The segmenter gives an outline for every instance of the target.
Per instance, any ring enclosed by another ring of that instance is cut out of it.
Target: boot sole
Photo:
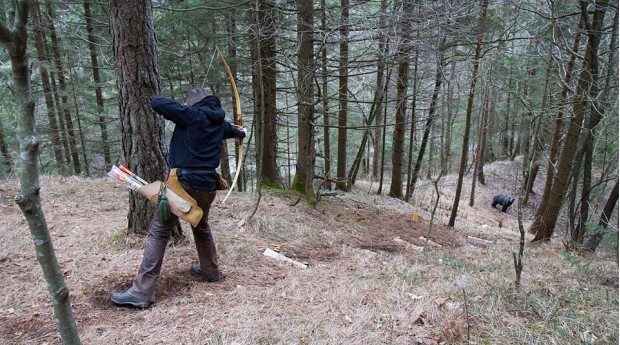
[[[115,301],[112,297],[111,300],[115,305],[120,306],[127,306],[139,308],[143,309],[147,309],[150,305],[151,303],[138,302],[124,301]]]

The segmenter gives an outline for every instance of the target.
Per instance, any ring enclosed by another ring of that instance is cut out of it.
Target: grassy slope
[[[108,178],[96,179],[45,177],[41,180],[44,209],[71,296],[84,344],[407,344],[469,343],[486,344],[547,344],[618,343],[618,273],[615,255],[603,252],[589,257],[563,251],[561,221],[556,233],[561,236],[544,245],[527,245],[521,291],[515,291],[512,255],[519,248],[515,206],[504,215],[488,206],[494,193],[516,194],[516,163],[500,162],[486,167],[487,185],[477,187],[475,207],[467,206],[470,180],[468,176],[455,229],[445,227],[452,202],[455,179],[452,175],[441,181],[441,196],[434,228],[429,232],[430,209],[435,197],[431,183],[422,180],[411,205],[373,193],[377,186],[361,181],[352,193],[324,198],[315,210],[302,203],[292,206],[296,198],[269,193],[263,196],[258,213],[251,221],[239,222],[249,215],[257,196],[233,194],[225,206],[212,209],[211,218],[225,280],[209,285],[190,278],[187,268],[197,259],[191,237],[168,249],[157,293],[157,301],[151,309],[143,311],[113,307],[108,300],[110,292],[126,288],[137,270],[142,252],[142,238],[122,236],[126,215],[125,191]],[[0,188],[0,344],[60,344],[45,283],[36,259],[25,220],[12,200],[18,189],[16,181],[0,181]],[[278,249],[289,257],[309,264],[305,270],[283,264],[261,255],[266,247]],[[467,243],[468,235],[487,240],[478,246]],[[413,211],[419,211],[422,221],[412,223]],[[427,244],[419,236],[427,237],[442,247]],[[531,217],[534,207],[525,209],[525,217]],[[413,247],[426,245],[428,250],[421,252]]]

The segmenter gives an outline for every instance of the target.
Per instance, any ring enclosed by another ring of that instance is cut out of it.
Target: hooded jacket
[[[220,99],[210,94],[190,107],[186,106],[165,97],[157,97],[152,100],[151,105],[154,110],[168,120],[172,121],[175,125],[170,144],[169,164],[171,168],[182,168],[191,169],[198,172],[180,175],[180,179],[186,181],[194,188],[200,190],[215,190],[215,170],[220,164],[220,157],[223,140],[231,138],[245,138],[245,133],[225,120],[225,113],[221,106]]]

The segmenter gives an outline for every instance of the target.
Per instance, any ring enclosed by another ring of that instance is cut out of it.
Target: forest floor
[[[432,227],[430,214],[436,198],[434,186],[428,179],[419,182],[411,204],[375,193],[379,184],[361,180],[350,193],[324,196],[315,209],[291,195],[264,191],[256,215],[247,221],[259,197],[255,194],[234,193],[223,207],[219,195],[209,215],[218,250],[224,280],[216,283],[203,283],[189,275],[189,267],[197,258],[189,226],[183,223],[185,239],[169,246],[156,293],[156,302],[147,310],[115,307],[109,300],[110,293],[127,289],[137,271],[143,248],[143,237],[126,235],[127,191],[109,178],[42,177],[40,182],[43,208],[69,293],[83,344],[521,344],[618,344],[618,270],[615,246],[604,246],[595,254],[580,254],[564,248],[565,220],[561,220],[550,243],[532,244],[527,236],[521,287],[516,290],[513,256],[520,246],[516,203],[505,214],[490,206],[492,195],[502,193],[517,196],[519,162],[498,162],[485,167],[486,185],[476,185],[475,206],[468,206],[471,176],[467,175],[455,227],[447,227],[457,176],[449,175],[439,182],[440,199]],[[27,224],[13,198],[19,191],[17,180],[0,180],[0,344],[61,344],[46,284],[37,261]],[[306,270],[262,255],[267,247],[309,266]],[[524,207],[524,226],[529,226],[535,206]],[[529,205],[538,205],[540,192],[533,195]],[[413,220],[414,212],[420,215],[418,223]]]

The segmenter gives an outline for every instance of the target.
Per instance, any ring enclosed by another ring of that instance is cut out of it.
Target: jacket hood
[[[192,106],[199,108],[205,115],[208,119],[218,124],[223,122],[225,118],[225,112],[221,107],[221,103],[218,97],[211,95],[205,97]]]

